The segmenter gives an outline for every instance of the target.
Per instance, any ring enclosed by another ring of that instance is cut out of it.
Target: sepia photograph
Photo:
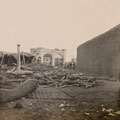
[[[0,120],[120,120],[120,0],[0,0]]]

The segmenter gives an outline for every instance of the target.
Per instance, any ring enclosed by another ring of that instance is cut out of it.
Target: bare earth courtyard
[[[119,92],[120,82],[116,81],[112,81],[98,80],[101,85],[93,87],[87,89],[83,87],[70,87],[60,88],[52,87],[48,87],[44,85],[39,85],[39,86],[35,91],[24,98],[1,105],[0,112],[0,120],[118,120],[120,119],[119,115],[113,113],[119,111]],[[111,115],[107,113],[107,110],[110,110],[111,108],[112,114]],[[23,105],[20,107],[15,107],[16,103]]]

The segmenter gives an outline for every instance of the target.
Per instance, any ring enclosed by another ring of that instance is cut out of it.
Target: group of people
[[[66,62],[64,66],[65,69],[75,69],[76,68],[76,64],[73,60],[72,62]]]

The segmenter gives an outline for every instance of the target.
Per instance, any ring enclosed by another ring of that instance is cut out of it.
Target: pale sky
[[[0,0],[0,51],[16,52],[16,44],[19,43],[21,44],[21,50],[23,51],[30,52],[30,48],[42,47],[47,48],[53,49],[56,48],[63,49],[67,49],[67,60],[72,59],[70,58],[76,57],[76,51],[78,46],[84,42],[106,31],[120,23],[120,0]]]

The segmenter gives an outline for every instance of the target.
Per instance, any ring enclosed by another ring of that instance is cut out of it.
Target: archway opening
[[[43,64],[48,65],[52,65],[52,55],[50,54],[45,54],[43,57]]]

